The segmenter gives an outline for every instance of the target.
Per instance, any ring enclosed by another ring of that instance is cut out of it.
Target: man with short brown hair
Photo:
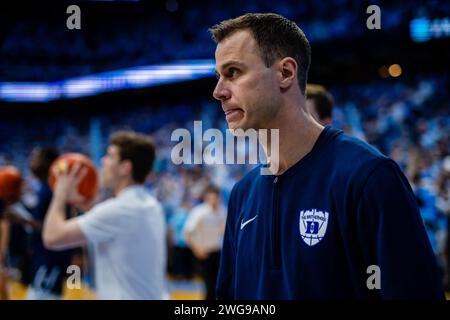
[[[220,101],[230,129],[277,129],[279,137],[278,167],[269,166],[272,175],[261,175],[260,166],[251,171],[234,186],[230,196],[216,295],[223,299],[443,299],[444,295],[433,253],[423,225],[415,197],[407,180],[396,163],[365,143],[329,126],[325,128],[314,119],[305,107],[305,90],[310,58],[310,46],[305,36],[295,23],[277,14],[247,14],[240,17],[224,21],[210,29],[217,44],[215,55],[218,81],[213,96]],[[270,164],[271,141],[260,141]]]
[[[119,151],[120,160],[129,160],[131,163],[133,168],[132,173],[132,178],[135,182],[144,183],[146,178],[152,167],[155,157],[155,147],[148,137],[131,131],[119,131],[111,135],[110,144],[117,147]]]
[[[63,213],[67,202],[73,203],[82,200],[77,191],[77,187],[84,174],[77,165],[67,172],[57,175],[57,181],[52,201],[44,223],[43,238],[46,247],[56,250],[70,248],[90,243],[94,259],[96,294],[99,299],[167,299],[165,284],[166,258],[166,229],[162,206],[149,192],[143,184],[152,167],[155,156],[154,145],[148,137],[134,132],[121,131],[112,135],[106,154],[102,160],[102,184],[113,191],[114,197],[96,205],[82,216],[66,220]]]

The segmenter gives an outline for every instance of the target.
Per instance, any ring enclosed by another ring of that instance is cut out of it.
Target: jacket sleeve
[[[235,254],[236,256],[234,231],[235,223],[235,217],[239,214],[236,210],[236,184],[231,193],[228,205],[227,217],[221,253],[220,264],[216,288],[216,297],[220,300],[234,300],[235,266]]]
[[[435,257],[425,230],[416,199],[407,179],[394,161],[386,159],[377,165],[369,174],[365,181],[357,207],[357,225],[359,244],[361,248],[366,266],[374,265],[379,267],[381,287],[369,291],[377,291],[379,298],[384,299],[445,299]]]

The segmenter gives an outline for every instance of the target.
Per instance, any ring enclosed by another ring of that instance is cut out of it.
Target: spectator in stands
[[[324,126],[330,125],[332,122],[333,96],[322,86],[317,84],[307,84],[306,93],[306,107],[309,112],[315,120]]]

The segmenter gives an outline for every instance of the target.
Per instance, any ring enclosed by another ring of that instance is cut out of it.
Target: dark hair
[[[152,141],[148,136],[131,131],[119,131],[111,135],[110,144],[119,147],[119,152],[120,160],[129,160],[132,164],[132,176],[133,180],[139,183],[143,183],[150,172],[152,168],[155,157],[155,147]]]
[[[308,84],[306,88],[306,98],[314,101],[315,109],[318,115],[320,120],[323,120],[328,118],[332,118],[332,110],[334,101],[332,95],[323,86],[315,84]]]
[[[214,193],[220,196],[220,190],[216,185],[210,184],[208,185],[207,185],[203,191],[202,196],[203,200],[204,199],[206,195],[210,193]]]
[[[46,180],[48,176],[50,167],[53,162],[58,158],[59,154],[58,150],[53,147],[38,147],[33,150],[33,157],[36,157],[38,162],[36,163],[31,162],[31,170],[34,175],[38,178],[42,180]]]
[[[255,39],[260,51],[261,56],[267,67],[269,67],[278,59],[289,57],[294,58],[298,65],[298,71],[297,73],[299,86],[303,95],[305,92],[307,78],[311,57],[311,47],[304,33],[294,22],[287,19],[280,15],[272,13],[249,13],[239,17],[223,21],[209,29],[214,41],[218,43],[235,32],[241,30],[249,30]]]

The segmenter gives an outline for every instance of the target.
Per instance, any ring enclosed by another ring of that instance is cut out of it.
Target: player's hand
[[[88,202],[87,202],[84,200],[80,202],[74,203],[74,207],[80,212],[78,213],[85,213],[91,209],[94,205],[94,199],[93,199]]]
[[[80,164],[78,163],[68,169],[68,165],[63,166],[63,167],[56,175],[56,183],[54,192],[54,196],[60,200],[75,206],[84,204],[86,199],[78,192],[78,187],[81,181],[87,173],[89,171]]]
[[[208,256],[209,255],[208,252],[202,249],[198,248],[197,248],[193,250],[193,252],[197,259],[201,260],[205,260]]]

